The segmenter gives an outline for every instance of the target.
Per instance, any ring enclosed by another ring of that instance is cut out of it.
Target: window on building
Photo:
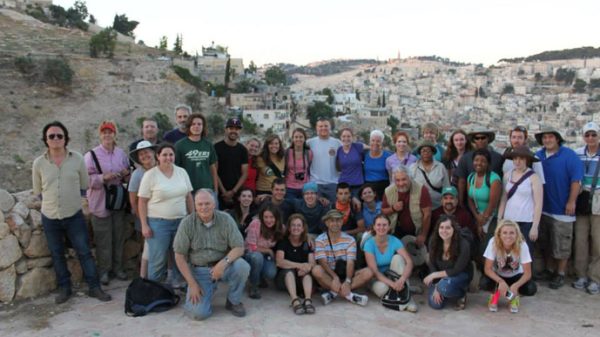
[[[263,119],[269,119],[269,114],[264,114]]]

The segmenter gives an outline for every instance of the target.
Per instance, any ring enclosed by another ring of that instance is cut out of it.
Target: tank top
[[[528,176],[518,187],[512,197],[508,200],[506,204],[504,218],[510,220],[517,222],[533,222],[534,206],[533,192],[532,187],[531,176]],[[505,193],[508,193],[516,181],[512,179],[512,173],[515,171],[511,171],[505,187]],[[526,172],[532,169],[527,169]]]

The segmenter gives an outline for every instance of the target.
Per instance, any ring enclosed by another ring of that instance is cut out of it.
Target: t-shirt
[[[163,137],[163,140],[169,143],[174,144],[178,141],[188,136],[187,135],[186,133],[180,131],[179,128],[175,128],[165,133]]]
[[[596,152],[595,156],[588,156],[587,146],[577,148],[575,152],[583,164],[583,176],[582,185],[585,190],[590,191],[596,168],[600,161],[600,151]],[[595,187],[595,190],[600,190],[600,180],[598,180]]]
[[[397,224],[395,229],[395,233],[397,237],[402,237],[406,235],[415,235],[416,228],[414,223],[410,214],[409,204],[410,198],[410,191],[405,192],[398,192],[398,201],[402,201],[403,205],[402,211],[399,212],[398,217]],[[428,191],[426,187],[423,185],[421,190],[420,207],[421,209],[425,208],[432,207],[432,202]],[[382,208],[387,208],[391,207],[388,202],[385,194],[382,201]]]
[[[213,177],[210,171],[210,166],[217,162],[217,156],[213,145],[207,140],[203,138],[198,141],[193,141],[188,136],[175,144],[175,164],[180,167],[184,168],[188,174],[194,190],[195,191],[201,188],[208,188],[216,191],[216,186],[213,186]]]
[[[218,160],[218,175],[226,191],[227,190],[231,190],[237,183],[242,175],[241,166],[248,163],[248,154],[247,150],[243,145],[238,143],[234,146],[231,146],[225,143],[225,141],[219,141],[214,146]]]
[[[501,181],[501,179],[496,173],[492,171],[489,179],[490,187],[486,183],[486,178],[484,177],[481,187],[478,188],[475,186],[476,174],[472,175],[468,182],[470,185],[468,192],[468,196],[475,202],[477,209],[482,214],[487,208],[489,203],[491,191],[491,185],[496,181]],[[494,210],[495,215],[497,210]]]
[[[369,253],[374,255],[377,265],[379,271],[383,273],[389,269],[392,259],[398,250],[404,248],[402,241],[391,235],[387,235],[388,243],[387,248],[383,254],[376,245],[376,241],[374,237],[370,237],[366,242],[363,249],[365,253]]]
[[[363,203],[362,208],[362,215],[364,222],[365,227],[366,229],[370,229],[374,222],[375,217],[379,214],[381,213],[382,203],[381,201],[376,201],[375,209],[372,212],[367,205]]]
[[[343,146],[341,146],[337,149],[336,158],[337,163],[340,170],[339,182],[344,182],[352,186],[362,185],[364,183],[363,168],[363,153],[364,145],[361,143],[352,143],[348,153],[344,152]]]
[[[474,172],[473,163],[473,157],[474,151],[468,151],[462,156],[460,160],[457,168],[454,173],[457,177],[467,179],[470,173]],[[491,156],[491,163],[489,163],[489,168],[499,176],[503,176],[502,168],[504,161],[504,157],[497,152],[490,148],[488,148]]]
[[[298,213],[302,214],[305,218],[307,222],[308,226],[308,233],[313,234],[321,234],[326,228],[324,224],[321,219],[327,212],[330,208],[324,206],[317,201],[316,205],[310,209],[303,199],[296,199],[292,201],[293,205],[293,213]]]
[[[295,155],[294,149],[288,149],[286,152],[286,169],[285,176],[286,188],[299,189],[301,190],[304,184],[310,181],[310,176],[309,172],[310,164],[313,159],[312,151],[306,148],[303,152],[303,155]],[[297,175],[303,175],[303,179],[298,179]]]
[[[393,172],[397,167],[404,166],[407,168],[413,163],[417,162],[418,158],[414,155],[410,153],[407,153],[404,159],[400,160],[396,153],[392,153],[386,160],[386,167],[391,182],[393,179],[393,175],[392,177]]]
[[[353,237],[343,232],[340,235],[337,240],[329,242],[327,231],[318,236],[315,241],[315,258],[317,261],[321,259],[327,259],[328,266],[334,271],[336,260],[342,260],[347,261],[356,259],[356,242]]]
[[[173,174],[170,178],[164,175],[157,166],[147,171],[143,176],[138,192],[138,197],[148,198],[148,217],[170,219],[175,219],[184,217],[187,213],[186,202],[186,197],[187,193],[192,191],[192,186],[189,178],[185,170],[179,167],[174,166]]]
[[[528,246],[525,241],[522,242],[520,248],[520,256],[516,256],[508,255],[504,257],[497,256],[495,250],[494,238],[490,238],[484,254],[485,258],[493,261],[493,269],[498,275],[504,278],[510,278],[523,273],[523,264],[530,263],[532,262]]]
[[[137,193],[143,176],[145,172],[144,168],[140,166],[135,169],[132,174],[128,184],[128,192],[132,192]]]
[[[339,176],[335,165],[335,161],[337,149],[342,145],[338,139],[331,137],[324,139],[317,137],[313,137],[307,141],[307,145],[309,146],[313,153],[314,158],[311,164],[310,172],[311,176],[311,180],[319,184],[338,184]]]
[[[299,263],[307,263],[309,260],[309,256],[312,252],[308,242],[303,242],[297,247],[292,245],[288,238],[284,238],[278,242],[275,248],[276,251],[284,251],[284,259],[292,262]]]
[[[388,172],[386,168],[386,159],[392,155],[392,153],[384,150],[380,156],[381,157],[375,158],[371,157],[370,151],[365,151],[364,162],[365,181],[368,182],[389,181],[389,177]]]

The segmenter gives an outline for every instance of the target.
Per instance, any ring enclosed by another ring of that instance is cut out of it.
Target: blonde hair
[[[509,251],[512,256],[520,256],[521,250],[521,245],[524,239],[518,224],[511,220],[504,219],[498,220],[498,224],[494,233],[494,237],[493,239],[496,256],[506,257],[507,254],[503,243],[501,239],[501,232],[504,227],[512,227],[515,231],[517,236],[515,241]]]

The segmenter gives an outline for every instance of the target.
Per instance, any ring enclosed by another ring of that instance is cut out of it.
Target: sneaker
[[[513,313],[517,313],[519,312],[520,298],[519,296],[515,296],[510,302],[509,304],[510,312]]]
[[[99,287],[95,287],[97,288],[90,289],[88,293],[88,296],[91,297],[96,298],[99,300],[104,302],[109,301],[113,298]]]
[[[261,297],[258,287],[256,286],[251,285],[249,289],[249,297],[252,299],[260,299]]]
[[[71,288],[64,287],[60,287],[62,288],[59,288],[59,292],[58,294],[55,298],[55,304],[61,304],[65,302],[72,296],[72,292]]]
[[[416,313],[418,310],[416,303],[415,303],[413,298],[410,299],[410,300],[403,309],[404,310],[411,313]]]
[[[332,302],[334,298],[333,294],[329,291],[324,291],[321,295],[322,304],[325,305],[326,305]]]
[[[598,283],[591,281],[587,286],[587,288],[586,289],[589,294],[595,295],[599,293],[600,291],[600,287]]]
[[[117,279],[122,280],[123,280],[123,281],[128,279],[128,276],[126,272],[124,271],[117,271],[115,275]]]
[[[465,293],[465,296],[458,298],[458,299],[455,306],[455,310],[459,311],[460,310],[464,310],[466,306],[467,299],[467,295]]]
[[[110,281],[109,275],[108,272],[104,272],[106,273],[102,273],[102,275],[100,277],[100,281],[102,285],[108,285]]]
[[[581,290],[585,289],[588,283],[586,277],[580,277],[575,281],[571,283],[572,287],[576,289]]]
[[[368,296],[364,295],[357,294],[353,293],[351,296],[351,302],[362,306],[366,306],[368,302]]]
[[[244,309],[243,303],[235,304],[236,305],[232,304],[227,298],[226,302],[225,309],[231,311],[234,316],[239,317],[244,317],[246,314],[245,307]]]
[[[565,276],[560,274],[556,274],[552,280],[550,281],[549,286],[552,289],[558,289],[564,286],[565,282]]]
[[[497,291],[493,294],[491,294],[488,300],[488,308],[490,312],[497,312],[498,308],[499,291]]]

